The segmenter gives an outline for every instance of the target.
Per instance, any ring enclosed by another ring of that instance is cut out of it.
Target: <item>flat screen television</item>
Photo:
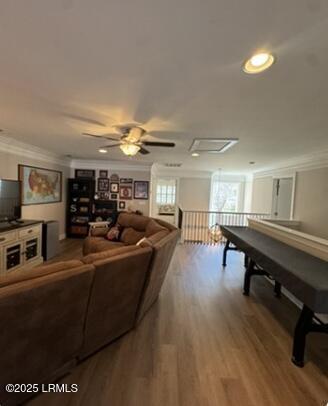
[[[8,180],[4,180],[0,179],[0,222],[9,221],[17,219],[20,219],[21,215],[21,186],[20,181]]]

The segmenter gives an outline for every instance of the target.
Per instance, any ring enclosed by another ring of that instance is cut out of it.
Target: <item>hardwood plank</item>
[[[242,296],[243,272],[243,256],[237,252],[230,252],[226,269],[221,268],[222,248],[197,245],[179,245],[177,249],[159,299],[137,328],[89,358],[75,368],[71,374],[61,379],[60,383],[78,383],[80,390],[74,394],[44,394],[30,401],[29,406],[54,405],[87,406],[92,405],[131,406],[234,406],[238,404],[250,406],[299,406],[324,405],[328,400],[328,379],[327,375],[328,351],[327,336],[310,334],[307,347],[307,363],[302,370],[290,363],[293,330],[299,314],[299,309],[285,297],[278,299],[273,296],[272,285],[261,277],[253,277],[251,297]],[[55,260],[81,257],[81,240],[67,240],[62,243],[62,255]]]

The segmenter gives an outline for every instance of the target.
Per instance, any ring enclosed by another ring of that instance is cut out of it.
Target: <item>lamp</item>
[[[133,156],[137,154],[140,149],[140,146],[132,143],[125,143],[120,145],[120,148],[125,155],[129,156]]]

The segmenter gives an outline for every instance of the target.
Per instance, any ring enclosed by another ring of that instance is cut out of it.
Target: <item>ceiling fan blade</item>
[[[91,137],[96,138],[106,138],[104,137],[103,136],[89,133],[83,132],[82,135]]]
[[[89,136],[94,138],[98,138],[110,140],[117,141],[120,139],[118,138],[114,138],[110,136],[105,135],[107,134],[99,135],[88,133],[84,133],[86,132],[82,133],[82,135]],[[108,134],[111,135],[113,134]],[[119,137],[119,134],[118,135]]]
[[[121,145],[121,143],[116,143],[118,144],[113,144],[100,147],[101,148],[106,149],[116,147]]]
[[[147,141],[143,141],[143,145],[155,147],[175,147],[175,143],[169,142],[163,142]]]
[[[140,147],[140,150],[138,152],[144,155],[151,153],[150,152],[144,148],[142,147]]]

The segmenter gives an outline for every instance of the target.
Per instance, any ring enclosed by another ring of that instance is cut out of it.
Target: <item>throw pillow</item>
[[[119,241],[120,234],[121,230],[119,226],[113,226],[109,231],[106,236],[107,240],[112,241]]]

